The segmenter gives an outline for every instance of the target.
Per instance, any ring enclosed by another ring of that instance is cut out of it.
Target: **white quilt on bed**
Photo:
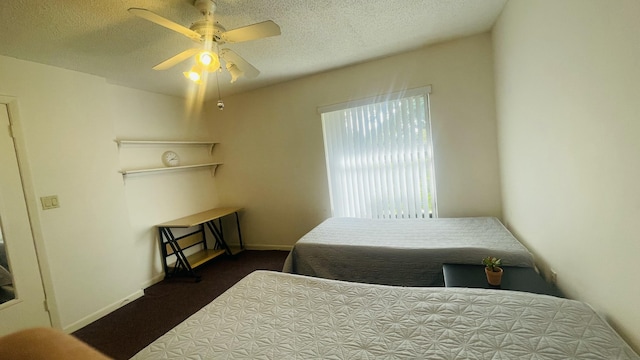
[[[409,288],[351,283],[258,270],[246,277],[221,296],[138,353],[134,359],[439,359],[640,359],[603,319],[584,303],[550,296],[511,291],[455,288]]]
[[[482,257],[491,256],[502,258],[504,266],[534,267],[533,256],[503,225],[498,219],[491,217],[472,217],[468,218],[409,219],[390,219],[329,218],[298,240],[289,255],[283,268],[283,272],[340,280],[402,286],[435,286],[443,284],[442,263],[481,264]]]

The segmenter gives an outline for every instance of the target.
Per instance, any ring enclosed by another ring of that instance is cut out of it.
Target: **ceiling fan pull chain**
[[[218,94],[217,108],[221,111],[224,109],[224,103],[221,98],[220,88],[219,83],[219,71],[216,71],[216,79]]]

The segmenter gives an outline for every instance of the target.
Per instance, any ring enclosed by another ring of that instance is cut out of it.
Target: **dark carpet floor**
[[[233,257],[219,257],[197,268],[196,272],[203,277],[197,284],[192,279],[176,277],[164,280],[146,289],[144,296],[90,324],[72,334],[107,355],[116,359],[128,359],[157,338],[181,322],[228,289],[239,280],[255,270],[281,270],[288,252],[284,251],[244,251]]]

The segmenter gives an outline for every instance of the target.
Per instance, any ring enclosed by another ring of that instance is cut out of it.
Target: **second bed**
[[[501,258],[504,266],[534,267],[533,255],[495,217],[470,217],[464,218],[409,219],[329,218],[298,240],[285,261],[283,272],[347,281],[402,286],[438,286],[443,284],[442,267],[443,263],[480,264],[483,257],[492,256]]]

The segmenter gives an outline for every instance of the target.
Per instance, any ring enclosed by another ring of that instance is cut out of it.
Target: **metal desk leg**
[[[241,249],[243,250],[244,248],[242,240],[241,232],[240,227],[239,217],[238,212],[234,212],[237,226],[238,235],[239,239],[240,250]]]
[[[224,240],[223,234],[222,231],[222,226],[221,222],[220,225],[219,229],[216,225],[214,220],[206,222],[206,223],[209,229],[214,236],[217,245],[218,245],[223,248],[228,255],[233,255],[229,247]]]
[[[176,258],[176,264],[171,275],[169,272],[165,272],[165,277],[168,277],[177,274],[181,269],[186,271],[198,281],[200,281],[200,277],[194,272],[182,250],[177,242],[176,238],[171,232],[170,228],[161,227],[160,229],[161,233],[167,241],[167,242],[172,249]],[[166,256],[165,258],[165,268],[166,266]]]
[[[167,255],[168,257],[164,240],[164,236],[163,229],[162,227],[158,227],[158,232],[160,249],[163,259],[162,263],[163,265],[163,269],[165,274],[165,278],[168,276],[169,272],[167,261]]]

